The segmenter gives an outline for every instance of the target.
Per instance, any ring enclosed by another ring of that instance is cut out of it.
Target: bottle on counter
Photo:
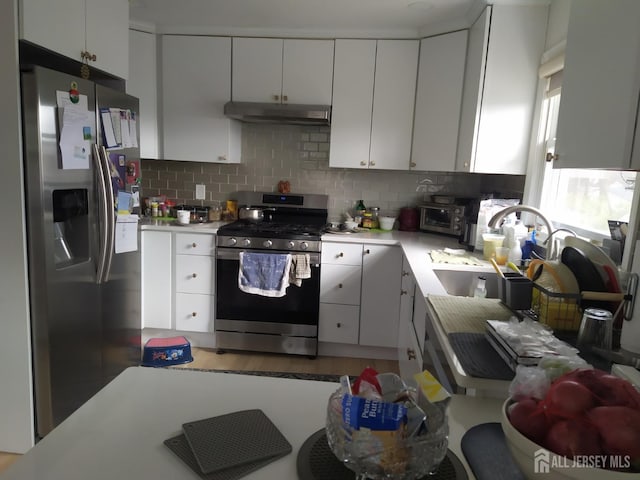
[[[360,199],[356,204],[355,208],[354,209],[354,221],[358,222],[358,226],[362,226],[363,217],[366,212],[366,208],[362,199]]]
[[[482,276],[478,276],[477,281],[473,296],[476,298],[484,298],[487,296],[486,285],[486,277]]]
[[[516,236],[512,241],[509,252],[508,257],[508,261],[513,263],[517,266],[520,266],[522,259],[521,237]]]

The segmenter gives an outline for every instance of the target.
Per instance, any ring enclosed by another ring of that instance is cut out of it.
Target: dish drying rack
[[[561,293],[549,291],[537,283],[533,283],[531,309],[522,313],[536,320],[549,326],[554,330],[565,331],[579,331],[583,310],[582,305],[586,301],[610,302],[614,320],[615,321],[622,312],[625,318],[630,318],[632,313],[634,295],[630,293],[616,293],[585,291],[577,293]]]

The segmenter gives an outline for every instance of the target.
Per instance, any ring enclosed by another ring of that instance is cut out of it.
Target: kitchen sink
[[[492,272],[463,271],[461,270],[440,270],[434,269],[434,272],[442,285],[449,295],[460,296],[473,296],[473,292],[475,287],[478,276],[482,276],[486,278],[486,282],[487,298],[498,298],[498,293],[497,274]]]

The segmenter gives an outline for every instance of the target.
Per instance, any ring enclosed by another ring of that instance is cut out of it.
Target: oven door
[[[238,286],[239,260],[240,251],[249,252],[253,250],[218,248],[216,264],[216,311],[215,330],[235,332],[317,337],[319,310],[320,272],[320,253],[310,253],[311,277],[303,280],[300,287],[291,284],[283,297],[269,297],[242,292]],[[269,251],[273,253],[292,253],[279,251]]]

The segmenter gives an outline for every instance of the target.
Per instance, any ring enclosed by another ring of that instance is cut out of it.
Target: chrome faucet
[[[525,205],[515,205],[506,208],[498,212],[489,220],[488,225],[491,228],[497,228],[501,221],[509,214],[517,212],[526,212],[533,213],[542,220],[548,232],[548,236],[544,243],[549,242],[553,234],[557,232],[559,229],[554,231],[551,221],[537,208]],[[547,259],[555,259],[554,245],[553,241],[549,248],[549,254],[546,255]]]

